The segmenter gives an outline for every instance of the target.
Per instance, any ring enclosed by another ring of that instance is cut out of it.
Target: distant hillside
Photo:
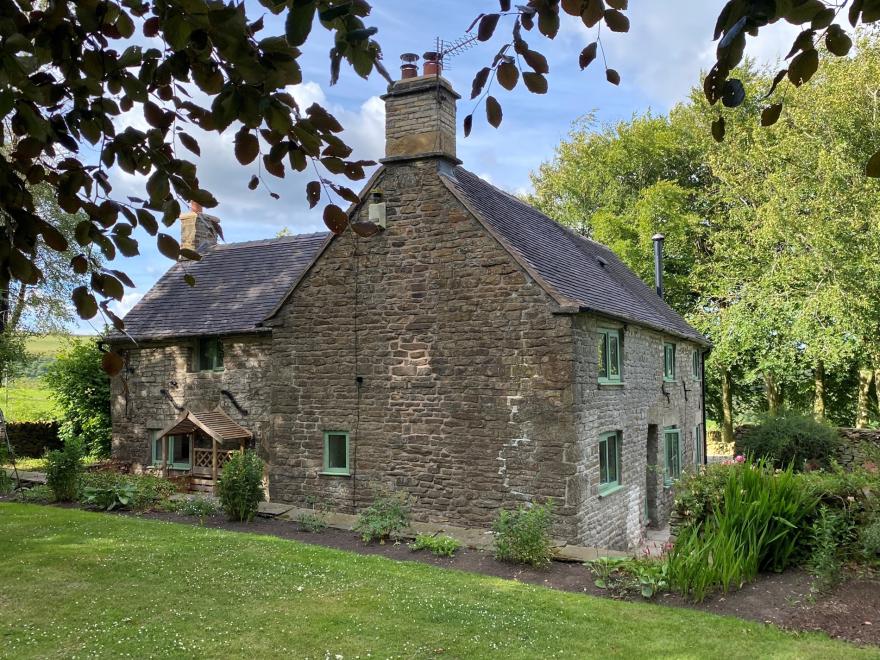
[[[0,406],[9,421],[37,421],[55,419],[58,415],[56,405],[42,379],[50,364],[54,362],[58,355],[66,349],[71,340],[79,339],[90,340],[95,336],[79,336],[55,334],[28,338],[25,348],[34,358],[23,371],[21,376],[12,380],[8,388],[0,387]]]

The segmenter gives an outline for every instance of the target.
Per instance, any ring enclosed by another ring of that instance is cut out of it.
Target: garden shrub
[[[89,507],[99,508],[108,511],[118,508],[126,508],[133,502],[135,495],[135,487],[131,484],[119,484],[119,485],[105,488],[91,487],[85,487],[79,500],[85,505]]]
[[[547,566],[553,558],[551,535],[553,501],[549,500],[545,505],[534,504],[528,508],[521,504],[515,511],[502,510],[493,525],[495,553],[496,559],[518,563],[530,564],[534,566]]]
[[[829,465],[839,443],[837,430],[827,424],[819,422],[810,417],[790,412],[777,415],[765,417],[761,423],[742,437],[739,442],[739,449],[753,459],[767,459],[776,467],[782,468],[791,465],[797,472],[807,467],[823,467]]]
[[[686,526],[679,535],[669,557],[669,582],[685,595],[699,601],[716,588],[727,591],[755,578],[760,571],[781,571],[794,563],[805,542],[805,525],[817,507],[817,499],[790,466],[785,470],[774,470],[765,460],[755,464],[732,465],[725,473],[726,481],[721,501],[713,506],[711,512],[704,521]]]
[[[867,523],[860,531],[858,539],[862,553],[868,559],[875,559],[880,558],[880,515],[877,515],[870,519]]]
[[[7,473],[5,469],[0,468],[0,495],[5,495],[11,493],[15,487],[15,483],[12,477]]]
[[[674,509],[685,525],[700,523],[704,521],[717,506],[721,503],[728,479],[728,472],[739,468],[739,464],[732,462],[707,465],[699,470],[685,472],[676,483]]]
[[[36,422],[8,422],[6,429],[10,442],[17,458],[39,458],[48,450],[60,449],[63,445],[59,438],[59,425],[57,421],[38,421]]]
[[[198,496],[172,500],[168,500],[163,508],[168,511],[181,515],[192,516],[201,518],[215,516],[220,512],[220,508],[213,500],[206,497]]]
[[[637,594],[646,599],[652,599],[655,595],[668,591],[669,586],[668,573],[668,561],[664,558],[660,559],[647,557],[638,558],[634,557],[612,558],[603,557],[585,563],[594,576],[594,583],[598,588],[608,590],[614,597],[627,597]]]
[[[818,510],[818,514],[811,526],[809,540],[811,552],[808,562],[810,571],[816,579],[819,591],[826,591],[839,582],[843,566],[843,559],[846,549],[852,541],[852,526],[844,512],[821,505]]]
[[[142,475],[124,474],[111,470],[100,470],[82,474],[79,481],[80,500],[85,504],[88,493],[100,492],[105,497],[109,497],[109,493],[131,493],[131,498],[127,505],[131,509],[140,511],[154,507],[166,499],[177,490],[175,485],[169,480],[153,475]]]
[[[18,501],[25,503],[38,504],[47,504],[54,501],[54,496],[52,490],[46,485],[38,485],[22,490],[17,497]]]
[[[247,450],[243,452],[235,452],[223,468],[218,485],[218,494],[222,508],[230,520],[248,522],[252,521],[257,512],[259,504],[265,499],[262,481],[264,468],[263,462],[254,451]]]
[[[51,451],[47,454],[46,467],[47,484],[54,494],[55,500],[63,502],[73,501],[77,498],[80,475],[83,469],[83,446],[77,439],[73,438],[64,443],[63,449]]]
[[[72,439],[80,439],[89,455],[107,458],[110,454],[111,437],[110,380],[108,375],[102,368],[102,354],[94,340],[73,341],[69,348],[60,355],[48,369],[44,378],[60,408],[64,418],[59,433],[65,444]]]
[[[455,553],[463,545],[458,540],[446,535],[441,535],[437,536],[429,534],[418,534],[414,540],[408,547],[413,551],[426,550],[430,551],[433,555],[442,556],[453,557]]]
[[[382,491],[368,508],[360,514],[354,529],[360,534],[363,541],[367,543],[377,540],[381,543],[403,530],[409,525],[410,517],[410,504],[408,496],[402,492]]]
[[[323,532],[327,527],[326,516],[325,512],[314,510],[307,513],[301,514],[297,520],[302,530],[311,533],[318,533]]]

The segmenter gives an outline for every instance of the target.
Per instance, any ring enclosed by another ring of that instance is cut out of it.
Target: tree
[[[48,370],[45,380],[62,411],[63,419],[60,434],[65,442],[71,439],[79,440],[91,455],[101,457],[109,456],[111,445],[110,384],[108,375],[102,367],[103,355],[94,341],[78,340],[72,342],[69,348],[58,357]]]
[[[873,366],[880,319],[880,266],[875,258],[880,248],[880,217],[876,210],[877,181],[864,177],[862,163],[870,155],[876,127],[876,81],[880,76],[880,39],[868,33],[860,39],[857,57],[829,61],[817,75],[812,89],[789,92],[786,116],[770,129],[760,130],[754,120],[762,113],[761,102],[748,101],[731,113],[729,144],[721,145],[704,138],[715,113],[699,89],[666,117],[647,116],[596,130],[592,123],[580,124],[534,178],[535,202],[547,212],[610,245],[647,281],[651,282],[650,236],[657,230],[671,233],[670,303],[712,339],[714,346],[707,367],[707,378],[722,395],[707,402],[730,436],[736,398],[745,410],[778,410],[788,403],[840,423],[853,423],[858,399],[866,421],[870,381],[864,374]],[[748,92],[765,86],[771,77],[746,66],[737,72]],[[864,373],[859,394],[858,365]]]
[[[217,204],[212,194],[200,186],[196,166],[185,153],[200,154],[199,142],[187,129],[193,125],[207,132],[235,131],[234,155],[250,172],[249,188],[267,187],[266,174],[283,178],[286,166],[301,172],[313,164],[318,176],[305,187],[311,205],[327,200],[323,219],[334,233],[350,229],[338,201],[357,202],[356,193],[330,180],[329,174],[360,180],[369,161],[352,161],[339,122],[318,103],[302,109],[284,87],[302,82],[298,59],[317,22],[334,35],[334,45],[329,54],[331,84],[337,81],[343,60],[364,78],[375,70],[390,80],[383,66],[375,29],[363,23],[372,9],[368,0],[259,0],[273,14],[285,13],[285,34],[261,37],[265,21],[248,15],[244,4],[225,4],[216,0],[95,0],[59,1],[1,0],[0,54],[4,60],[0,77],[0,140],[16,142],[0,163],[0,291],[8,292],[12,281],[34,286],[48,277],[36,258],[42,244],[60,253],[71,245],[52,219],[40,217],[31,186],[45,182],[64,212],[85,214],[73,232],[79,250],[68,265],[77,274],[91,274],[88,285],[76,286],[70,296],[81,319],[103,314],[119,329],[125,326],[109,307],[132,285],[121,271],[108,271],[93,259],[98,252],[107,260],[139,253],[133,229],[140,226],[156,239],[158,250],[169,258],[199,259],[161,229],[174,223],[185,201],[211,208]],[[788,69],[774,81],[771,92],[785,76],[797,87],[808,81],[819,67],[818,39],[835,55],[847,54],[852,41],[836,19],[845,7],[851,26],[880,19],[880,0],[843,0],[838,4],[816,0],[730,0],[723,9],[716,24],[717,61],[705,80],[708,101],[736,109],[746,99],[743,82],[729,75],[741,61],[747,36],[780,19],[810,26],[795,41]],[[604,54],[599,27],[615,32],[629,31],[628,0],[532,0],[512,8],[511,0],[500,0],[498,12],[480,14],[470,27],[477,41],[491,41],[502,18],[511,22],[510,38],[475,78],[472,97],[483,96],[491,124],[501,124],[501,103],[487,92],[493,79],[509,91],[521,81],[531,93],[548,92],[548,59],[524,40],[524,32],[554,39],[564,18],[597,29],[597,37],[579,55],[581,70]],[[114,196],[109,173],[115,168],[144,178],[146,198]],[[121,128],[119,118],[134,110],[145,116],[149,129]],[[711,126],[716,139],[723,139],[726,119],[720,115]],[[782,108],[776,103],[764,113],[765,123],[776,121]],[[880,155],[869,160],[867,174],[880,176]],[[620,75],[605,63],[608,82],[619,85]],[[120,356],[104,361],[112,373],[122,368]],[[471,116],[464,119],[465,134],[470,132]]]

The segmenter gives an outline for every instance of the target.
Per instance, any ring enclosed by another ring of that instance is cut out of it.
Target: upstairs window
[[[348,432],[336,431],[329,431],[324,433],[324,445],[323,474],[336,475],[350,475],[349,458],[349,436]]]
[[[621,483],[620,473],[621,435],[619,431],[601,434],[599,442],[599,461],[600,469],[599,494],[606,494],[618,488]]]
[[[665,464],[664,468],[665,485],[670,485],[681,476],[681,455],[680,432],[678,428],[674,427],[669,427],[664,430],[664,450]]]
[[[622,353],[620,335],[620,331],[616,329],[600,329],[599,334],[598,359],[599,365],[598,371],[599,383],[618,383],[622,382],[622,373],[621,369]]]
[[[694,350],[692,358],[692,373],[694,381],[698,381],[702,380],[702,356],[699,350]]]
[[[664,380],[673,381],[676,379],[676,345],[673,343],[664,343]]]
[[[197,352],[196,367],[198,371],[219,370],[223,369],[224,363],[224,354],[222,341],[218,338],[200,338],[197,342]]]

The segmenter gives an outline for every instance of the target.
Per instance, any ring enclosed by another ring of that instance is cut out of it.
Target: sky
[[[715,59],[712,29],[725,0],[629,0],[630,33],[601,33],[609,66],[619,71],[622,81],[618,88],[606,82],[600,56],[585,72],[578,67],[578,53],[596,34],[567,15],[554,42],[536,32],[523,34],[532,47],[545,54],[550,62],[549,93],[542,96],[531,94],[520,84],[511,92],[495,87],[505,116],[498,130],[487,124],[482,106],[476,110],[472,134],[464,139],[461,127],[462,118],[474,110],[474,102],[468,99],[474,73],[491,62],[505,32],[509,35],[511,18],[502,19],[494,40],[481,44],[451,60],[443,74],[463,97],[458,106],[458,155],[465,167],[501,188],[519,195],[531,189],[529,174],[554,156],[554,148],[567,136],[575,120],[592,112],[601,123],[620,121],[648,111],[663,114],[684,98]],[[292,233],[324,231],[320,206],[309,211],[303,189],[314,173],[290,174],[283,180],[266,175],[280,200],[272,199],[265,188],[250,192],[246,186],[254,168],[241,167],[232,155],[234,127],[222,135],[201,133],[194,129],[203,150],[200,158],[194,157],[202,186],[214,193],[220,205],[209,212],[220,218],[227,243],[273,237],[285,227]],[[365,81],[344,65],[338,85],[329,86],[329,34],[317,23],[302,55],[303,83],[290,90],[303,108],[316,100],[336,115],[346,129],[342,136],[355,151],[352,157],[379,160],[384,151],[384,106],[380,98],[388,83],[376,74]],[[436,38],[451,41],[463,35],[478,13],[496,11],[498,0],[373,0],[373,13],[365,23],[379,28],[376,38],[383,47],[386,68],[394,75],[398,73],[400,53],[434,51]],[[154,240],[139,229],[140,256],[117,259],[111,267],[125,270],[136,285],[114,309],[125,314],[172,264],[156,250]],[[760,63],[773,63],[785,54],[799,29],[781,22],[765,29],[757,39],[750,39],[746,54]],[[246,1],[250,18],[266,15],[262,37],[283,33],[283,18],[274,17],[253,0]],[[113,178],[115,194],[143,196],[143,181],[120,172]],[[77,323],[73,331],[90,333],[100,330],[95,320]],[[146,126],[142,117],[135,113],[123,118],[120,125]]]

